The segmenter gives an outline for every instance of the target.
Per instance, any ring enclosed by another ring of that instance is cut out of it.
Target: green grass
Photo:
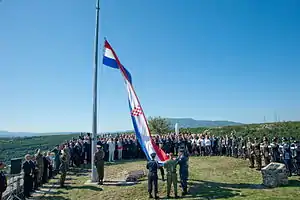
[[[195,158],[191,158],[189,163],[190,169],[189,189],[190,193],[185,199],[251,199],[256,200],[273,199],[297,199],[300,194],[299,188],[300,184],[297,177],[291,177],[289,186],[270,189],[263,188],[261,185],[262,181],[261,177],[261,173],[253,169],[249,169],[247,161],[232,158],[222,157],[199,157]],[[137,200],[148,199],[146,179],[137,185],[129,186],[92,186],[83,184],[89,179],[88,174],[82,174],[79,176],[73,175],[69,175],[69,180],[66,182],[70,185],[65,189],[58,189],[55,194],[47,195],[41,198],[45,200],[88,199],[92,200],[103,199],[126,199]],[[105,168],[107,180],[120,179],[126,171],[145,169],[145,161],[131,161],[113,165],[109,165]],[[166,198],[166,184],[159,180],[159,194],[161,198]]]

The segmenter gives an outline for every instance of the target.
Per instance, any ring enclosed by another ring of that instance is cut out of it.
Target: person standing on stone
[[[158,199],[158,176],[157,172],[159,167],[159,165],[157,161],[155,161],[156,153],[152,153],[151,156],[151,160],[147,163],[146,167],[149,171],[148,176],[148,188],[149,198],[153,198],[152,194],[153,188],[153,184],[154,186],[154,195],[155,199]]]
[[[247,156],[249,160],[249,168],[254,168],[254,161],[255,157],[254,153],[254,149],[253,146],[254,148],[252,141],[250,137],[248,137],[247,146]]]
[[[182,194],[183,196],[187,194],[187,182],[189,174],[188,167],[188,158],[185,154],[185,152],[181,150],[177,159],[177,161],[180,167],[179,172],[181,184],[181,187],[183,191]]]
[[[99,185],[103,185],[104,171],[104,160],[105,154],[101,146],[99,145],[97,145],[97,151],[94,155],[94,159],[95,165],[97,169],[98,179],[98,183]]]
[[[66,179],[67,169],[67,156],[65,152],[65,151],[62,150],[61,152],[60,161],[60,165],[59,169],[61,174],[60,179],[60,187],[64,187],[65,179]]]
[[[170,192],[172,184],[173,184],[174,190],[175,198],[178,198],[177,185],[177,176],[176,167],[178,163],[177,162],[175,158],[171,152],[169,156],[170,159],[164,163],[164,168],[166,169],[167,173],[167,198],[170,198]]]
[[[256,164],[256,170],[261,170],[262,165],[261,154],[260,143],[258,138],[255,138],[254,147],[255,160]]]
[[[264,160],[265,165],[266,167],[269,163],[270,165],[270,156],[269,147],[269,143],[267,137],[263,137],[263,144],[261,145],[262,153]]]

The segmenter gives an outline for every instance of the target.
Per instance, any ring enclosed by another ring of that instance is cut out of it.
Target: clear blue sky
[[[101,49],[105,35],[117,53],[122,63],[132,74],[134,86],[147,116],[180,117],[191,117],[196,119],[223,120],[230,120],[247,123],[262,122],[265,116],[268,121],[273,121],[275,111],[281,120],[300,120],[300,77],[300,1],[294,0],[285,1],[267,0],[263,1],[245,0],[219,1],[207,0],[165,1],[155,0],[150,1],[130,0],[101,0],[101,22],[100,27]],[[95,0],[54,0],[48,1],[34,0],[3,0],[0,4],[0,88],[1,95],[0,108],[0,130],[41,132],[64,131],[91,131],[92,123],[92,78],[95,13]],[[132,129],[130,118],[126,91],[120,73],[116,70],[101,66],[99,75],[100,119],[100,131],[111,131]]]

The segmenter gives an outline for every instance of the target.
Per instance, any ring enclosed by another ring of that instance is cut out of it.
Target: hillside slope
[[[172,127],[174,127],[177,122],[180,128],[188,128],[205,127],[218,127],[229,126],[242,125],[242,123],[235,122],[229,121],[221,121],[203,120],[197,120],[190,118],[167,118],[167,119],[171,124]]]

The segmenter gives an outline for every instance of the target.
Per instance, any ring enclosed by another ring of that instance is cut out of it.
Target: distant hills
[[[235,122],[229,121],[222,121],[202,120],[197,120],[190,118],[167,118],[173,128],[177,122],[179,126],[179,128],[188,128],[207,127],[218,127],[227,126],[242,125],[242,123]],[[51,132],[41,133],[21,132],[17,132],[1,131],[0,129],[0,138],[9,137],[31,137],[36,136],[57,135],[78,134],[80,134],[80,132]],[[111,134],[115,133],[132,132],[134,132],[132,130],[129,130],[125,131],[118,131],[110,132]]]
[[[241,123],[230,121],[221,121],[203,120],[197,120],[190,118],[167,118],[167,119],[171,124],[172,127],[174,127],[177,122],[180,129],[181,128],[188,128],[207,127],[220,127],[227,126],[244,125]]]
[[[0,129],[0,138],[15,137],[25,137],[42,136],[57,135],[61,135],[76,134],[80,134],[80,132],[57,132],[41,133],[24,132],[17,132],[1,131]]]

